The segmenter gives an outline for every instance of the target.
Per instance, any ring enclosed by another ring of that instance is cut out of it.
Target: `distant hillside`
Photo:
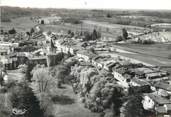
[[[9,20],[9,22],[11,18],[13,18],[27,16],[46,16],[51,15],[53,14],[58,15],[64,18],[70,18],[83,19],[96,20],[104,22],[104,21],[107,22],[115,24],[131,25],[140,26],[147,26],[154,23],[170,23],[171,21],[171,11],[150,11],[146,10],[142,11],[138,10],[95,10],[77,9],[55,9],[49,8],[45,9],[35,8],[25,8],[13,7],[1,6],[1,15],[2,21]]]
[[[40,16],[43,15],[47,15],[49,14],[47,10],[47,13],[46,10],[39,9],[25,8],[13,7],[1,6],[1,20],[5,22],[7,22],[11,20],[13,18],[15,18],[27,16],[38,16],[36,15]]]

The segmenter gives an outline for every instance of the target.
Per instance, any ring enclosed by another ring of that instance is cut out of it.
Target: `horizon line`
[[[77,8],[79,7],[72,8],[60,7],[62,8],[56,7],[43,7],[45,8],[39,7],[24,7],[18,6],[4,5],[0,5],[0,7],[9,7],[18,8],[33,9],[64,9],[79,10],[128,10],[143,11],[171,11],[171,9],[142,9],[128,8]]]

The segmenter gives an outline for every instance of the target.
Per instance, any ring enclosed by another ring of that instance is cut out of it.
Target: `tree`
[[[16,34],[16,30],[13,28],[7,32],[10,34]]]
[[[36,68],[34,72],[33,70],[33,76],[32,80],[34,84],[36,87],[36,89],[38,93],[47,92],[49,90],[51,83],[52,78],[49,76],[48,71],[44,68],[37,68],[37,70]]]
[[[0,69],[0,86],[4,85],[3,84],[3,77]]]
[[[120,117],[144,117],[144,111],[142,103],[142,97],[140,96],[132,96],[134,97],[130,97],[127,101],[128,102],[125,102],[123,107],[122,108],[121,114],[122,116]]]
[[[31,82],[32,75],[31,72],[34,67],[34,65],[28,62],[26,66],[26,68],[25,77],[27,81]]]
[[[31,36],[30,32],[26,32],[26,34],[30,37]]]
[[[128,33],[126,29],[124,27],[122,30],[122,35],[125,40],[128,38]]]
[[[1,28],[0,34],[3,34],[4,32],[3,28],[2,30]]]
[[[71,34],[71,37],[75,37],[73,36],[75,35],[74,32],[71,32],[70,36]]]
[[[30,34],[32,35],[35,31],[32,27],[30,30]]]
[[[52,74],[54,75],[52,75],[58,82],[57,81],[57,85],[60,89],[62,83],[63,83],[67,82],[66,76],[68,76],[70,72],[69,68],[65,65],[58,65],[56,68],[55,66],[52,72],[54,72]]]
[[[92,35],[92,40],[96,40],[98,37],[98,35],[96,29],[94,29]]]
[[[106,17],[109,18],[111,18],[113,16],[109,13],[107,13]]]
[[[91,34],[88,32],[84,32],[84,37],[85,35],[84,40],[84,41],[88,41],[91,40]]]
[[[140,86],[142,87],[136,86],[130,87],[128,90],[129,94],[132,95],[144,93],[150,93],[151,91],[151,89],[149,85],[144,85],[146,86]]]
[[[67,30],[69,31],[66,33],[71,34],[71,30]]]

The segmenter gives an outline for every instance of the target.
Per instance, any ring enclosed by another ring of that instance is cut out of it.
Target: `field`
[[[8,30],[14,27],[17,31],[21,32],[26,31],[28,31],[33,27],[37,25],[41,26],[44,31],[49,31],[58,32],[62,31],[67,32],[69,30],[71,30],[75,32],[80,31],[93,31],[93,29],[96,29],[101,32],[102,36],[105,37],[109,38],[109,37],[114,39],[115,40],[117,36],[121,35],[122,28],[126,28],[128,30],[132,32],[141,32],[149,29],[137,26],[124,25],[118,24],[110,24],[107,22],[102,22],[86,20],[82,20],[83,24],[69,24],[69,23],[54,25],[40,25],[35,22],[34,23],[31,19],[30,21],[30,17],[18,17],[20,18],[15,18],[10,21],[12,22],[3,22],[2,21],[0,29],[1,28],[5,30]]]
[[[122,54],[122,55],[133,58],[146,62],[153,65],[157,65],[166,70],[168,70],[169,73],[171,73],[171,57],[170,59],[171,51],[171,44],[155,44],[149,45],[133,44],[118,44],[114,46],[118,47],[116,48],[121,48],[121,49],[129,51],[134,53],[136,54],[124,54],[126,53]]]
[[[29,29],[36,25],[36,23],[32,22],[29,17],[21,17],[17,18],[12,19],[12,21],[10,22],[2,22],[1,24],[1,28],[5,30],[8,30],[14,28],[19,32],[21,32],[19,31],[23,32],[31,30]]]

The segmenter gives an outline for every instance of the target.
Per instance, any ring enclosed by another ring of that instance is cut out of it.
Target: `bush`
[[[142,44],[154,44],[155,42],[149,39],[150,40],[144,40],[143,39]]]

